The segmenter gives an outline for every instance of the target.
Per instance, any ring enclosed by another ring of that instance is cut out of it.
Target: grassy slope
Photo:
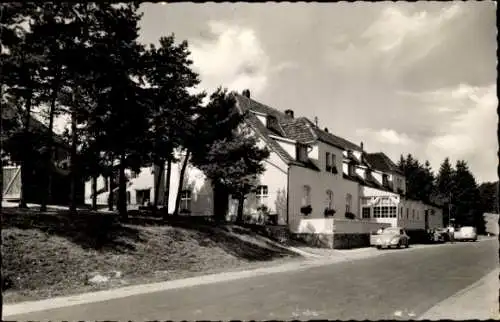
[[[5,209],[2,235],[3,245],[3,273],[12,283],[11,288],[4,293],[4,301],[11,302],[43,298],[132,284],[173,279],[229,270],[256,267],[268,265],[271,260],[287,260],[296,255],[286,250],[269,245],[265,239],[242,232],[186,222],[178,222],[163,226],[138,220],[124,224],[117,221],[114,216],[110,215],[80,213],[75,217],[61,211],[43,214],[32,211],[23,211],[16,209]],[[122,276],[100,286],[86,285],[87,274],[94,272],[111,276],[113,271],[120,271]]]

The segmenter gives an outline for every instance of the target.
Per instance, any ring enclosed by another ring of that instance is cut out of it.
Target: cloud
[[[474,87],[463,83],[454,88],[445,88],[430,92],[425,92],[418,94],[424,107],[431,109],[435,106],[442,107],[436,111],[433,124],[437,127],[441,127],[442,133],[429,138],[424,147],[425,154],[431,157],[437,166],[447,155],[454,160],[461,159],[468,160],[470,167],[480,181],[495,178],[498,145],[496,133],[496,129],[498,120],[495,113],[498,103],[495,84],[483,87]]]
[[[407,145],[413,142],[408,135],[403,133],[399,133],[392,129],[387,129],[385,128],[377,130],[368,128],[358,129],[356,132],[357,135],[370,138],[375,140],[376,142],[384,144],[399,145]]]
[[[200,74],[201,82],[200,88],[210,92],[220,86],[239,91],[248,88],[253,92],[260,92],[265,88],[268,83],[269,65],[269,57],[264,51],[260,42],[255,33],[252,29],[233,25],[226,24],[222,22],[211,21],[209,24],[210,37],[199,38],[191,42],[191,57],[193,60],[194,69]]]
[[[404,6],[389,6],[382,10],[377,18],[362,32],[346,41],[346,35],[336,36],[330,41],[332,45],[326,53],[326,59],[335,69],[354,71],[362,70],[365,74],[375,70],[385,70],[386,78],[392,73],[399,73],[401,69],[423,59],[437,46],[441,45],[448,34],[441,30],[460,17],[463,11],[462,7],[456,3],[435,12],[410,10]]]

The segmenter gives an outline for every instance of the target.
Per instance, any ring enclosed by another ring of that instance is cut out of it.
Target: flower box
[[[311,205],[309,205],[301,207],[300,211],[302,211],[300,212],[306,216],[312,213],[312,209]]]
[[[324,212],[324,216],[326,217],[330,217],[335,216],[333,215],[337,212],[333,209],[327,208],[325,208]]]
[[[350,212],[346,212],[345,215],[346,218],[349,219],[355,219],[355,217],[356,217],[354,213]]]

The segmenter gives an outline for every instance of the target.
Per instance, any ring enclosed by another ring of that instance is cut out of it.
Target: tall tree
[[[499,213],[498,200],[499,185],[498,181],[496,182],[488,182],[482,183],[479,187],[481,203],[481,208],[483,212],[495,213]]]
[[[21,188],[19,205],[22,209],[27,207],[28,178],[34,165],[31,161],[35,159],[32,154],[34,145],[32,133],[32,107],[40,92],[40,81],[41,66],[44,59],[43,49],[35,35],[31,32],[32,18],[40,14],[41,10],[36,4],[24,3],[7,3],[1,5],[0,32],[1,49],[0,54],[0,83],[2,95],[2,100],[6,94],[15,98],[17,112],[23,114],[22,128],[12,134],[15,144],[11,145],[13,149],[9,151],[10,157],[21,166]],[[31,148],[19,149],[20,146]]]
[[[170,189],[170,165],[175,161],[174,152],[183,142],[184,134],[193,121],[197,108],[204,96],[203,92],[199,95],[190,94],[188,90],[198,85],[200,81],[197,74],[191,70],[192,61],[188,58],[190,54],[187,41],[176,44],[174,35],[160,38],[158,47],[151,45],[145,55],[147,68],[145,78],[148,84],[151,95],[150,134],[152,150],[151,158],[155,167],[160,172],[155,174],[157,181],[154,186],[154,209],[158,207],[159,189],[161,179],[164,175],[165,164],[167,161],[168,167],[165,185],[167,197]],[[168,212],[168,196],[164,203]]]
[[[104,26],[104,35],[92,48],[96,54],[96,64],[104,67],[95,81],[97,89],[96,108],[91,115],[91,119],[93,131],[100,133],[101,145],[107,153],[119,161],[118,210],[123,218],[127,215],[126,179],[125,170],[129,168],[138,172],[150,147],[147,142],[142,139],[147,136],[149,124],[148,109],[150,105],[148,91],[141,84],[141,77],[144,65],[142,57],[143,46],[138,43],[138,23],[141,17],[137,4],[126,4],[119,6],[109,6],[97,13],[109,22]]]
[[[484,228],[483,212],[481,211],[479,190],[475,179],[468,167],[466,162],[462,160],[458,160],[456,164],[456,168],[453,179],[454,183],[453,196],[454,206],[454,210],[453,214],[457,224],[464,225],[475,225],[479,232],[484,232]]]
[[[209,178],[214,190],[214,213],[216,220],[223,221],[227,212],[228,195],[234,195],[240,202],[238,220],[242,220],[243,203],[246,194],[250,192],[257,176],[262,173],[265,169],[262,163],[269,155],[269,151],[258,147],[256,137],[252,131],[244,122],[246,115],[239,113],[235,106],[235,99],[225,90],[219,89],[211,95],[209,104],[202,111],[199,121],[200,127],[200,140],[194,143],[192,150],[191,162],[202,171]]]
[[[435,180],[436,192],[439,199],[444,205],[444,209],[445,209],[443,218],[445,223],[449,223],[451,218],[450,217],[452,209],[451,209],[454,199],[452,194],[454,190],[454,171],[453,167],[450,162],[449,158],[445,158],[441,165]]]

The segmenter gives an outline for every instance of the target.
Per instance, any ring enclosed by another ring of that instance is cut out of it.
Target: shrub
[[[346,218],[349,219],[355,219],[355,214],[351,212],[346,212],[345,215]]]
[[[301,207],[301,208],[300,212],[306,216],[312,213],[312,209],[311,205],[309,205]]]
[[[325,217],[334,216],[334,214],[337,212],[333,209],[329,208],[325,208],[324,213],[324,215]]]
[[[257,207],[257,211],[258,211],[263,214],[269,214],[269,210],[267,206],[265,205],[259,205],[261,206]]]

